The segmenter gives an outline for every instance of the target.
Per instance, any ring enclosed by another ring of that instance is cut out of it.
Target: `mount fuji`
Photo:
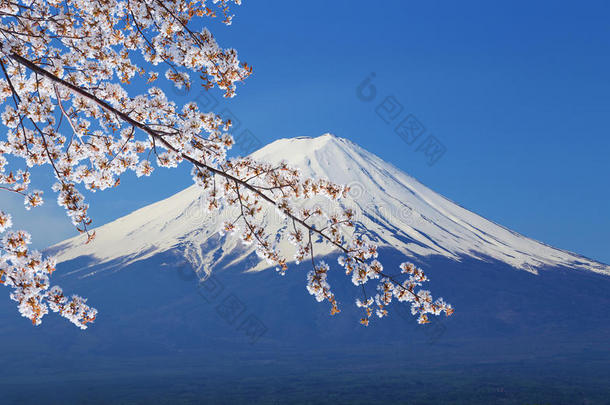
[[[474,381],[472,390],[487,403],[500,402],[495,384],[488,393],[480,381],[506,379],[506,369],[523,379],[513,383],[525,389],[541,378],[550,378],[541,385],[556,393],[577,392],[573,386],[604,399],[610,377],[610,266],[538,242],[491,222],[432,191],[407,174],[347,140],[327,134],[316,138],[280,139],[253,153],[252,158],[276,164],[282,160],[300,169],[303,176],[326,179],[350,186],[349,196],[340,203],[356,211],[355,225],[379,245],[379,259],[387,270],[409,260],[422,267],[431,280],[425,287],[452,304],[457,311],[452,317],[433,317],[430,325],[418,326],[408,307],[392,303],[389,318],[373,319],[367,329],[358,324],[361,311],[353,304],[360,291],[333,265],[328,277],[343,312],[331,317],[327,305],[318,304],[305,290],[307,266],[292,263],[283,278],[261,261],[253,250],[233,237],[217,233],[224,221],[235,217],[231,209],[208,215],[200,189],[193,186],[96,229],[96,239],[88,245],[82,235],[62,242],[46,250],[60,263],[52,281],[89,299],[100,312],[94,326],[83,332],[49,315],[41,327],[34,329],[11,305],[0,305],[0,332],[7,350],[0,351],[0,391],[19,401],[19,381],[39,381],[41,399],[52,401],[59,374],[85,388],[84,380],[98,388],[103,402],[117,402],[135,387],[143,387],[137,398],[149,396],[149,402],[159,401],[160,386],[175,388],[169,402],[193,390],[213,403],[230,403],[259,393],[264,404],[275,398],[300,398],[308,404],[308,387],[335,395],[337,402],[387,400],[399,404],[424,389],[429,400],[458,381]],[[64,394],[56,399],[66,401],[65,392],[72,392],[71,402],[89,402],[89,390],[76,391],[65,381]],[[267,229],[273,232],[284,225],[272,208],[262,213]],[[337,253],[320,243],[315,254],[336,264]],[[421,383],[424,370],[435,375],[428,388]],[[291,244],[279,245],[286,257],[292,257]],[[316,200],[328,210],[341,209],[325,200]]]
[[[252,154],[253,159],[276,164],[283,160],[300,169],[304,177],[329,179],[333,182],[350,186],[350,197],[343,205],[355,209],[357,227],[367,230],[370,238],[382,248],[393,248],[408,257],[422,257],[439,256],[458,261],[466,257],[482,260],[493,259],[519,269],[535,273],[538,269],[546,267],[563,267],[610,275],[610,267],[575,254],[557,249],[523,236],[474,214],[431,190],[403,172],[348,140],[326,134],[316,138],[303,137],[278,140]],[[77,236],[48,249],[62,262],[89,255],[96,264],[120,262],[124,265],[176,248],[182,248],[191,260],[202,268],[209,271],[229,257],[234,258],[228,264],[239,263],[252,256],[254,247],[246,248],[235,238],[217,236],[223,220],[235,217],[235,212],[223,210],[218,214],[206,215],[202,194],[196,186],[192,186],[167,199],[145,207],[97,229],[95,243],[85,244],[86,236]],[[272,206],[264,213],[266,229],[277,230],[282,225]],[[331,252],[329,247],[317,248],[316,254],[324,256]],[[254,270],[261,270],[266,267],[264,262],[255,264]],[[279,248],[288,254],[291,247],[284,245]],[[331,204],[323,200],[319,200],[320,204]]]

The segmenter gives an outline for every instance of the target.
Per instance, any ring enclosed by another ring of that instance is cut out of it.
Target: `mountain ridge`
[[[303,137],[279,139],[251,154],[254,159],[274,163],[285,161],[300,169],[303,176],[328,178],[333,182],[350,185],[350,197],[339,206],[327,205],[327,209],[355,208],[357,228],[368,230],[370,237],[382,247],[392,247],[409,257],[440,255],[459,261],[465,256],[485,261],[489,257],[506,263],[515,268],[535,273],[542,267],[564,267],[587,270],[610,276],[610,266],[529,238],[474,213],[430,189],[394,166],[346,139],[326,134],[315,138]],[[211,214],[206,214],[202,192],[194,185],[174,195],[144,207],[96,229],[97,239],[87,246],[83,235],[59,243],[48,249],[61,262],[89,255],[98,263],[121,262],[127,264],[150,257],[157,253],[181,247],[192,261],[197,262],[199,269],[207,272],[226,255],[236,255],[235,263],[251,254],[253,249],[245,247],[235,238],[218,235],[217,231],[223,220],[235,215],[230,209]],[[277,232],[282,225],[272,206],[263,212],[268,228]],[[319,256],[326,256],[333,250],[327,246],[320,246],[316,251]],[[280,245],[280,250],[291,259],[289,245]],[[262,270],[268,268],[263,261],[251,270]],[[312,203],[329,203],[318,200]]]

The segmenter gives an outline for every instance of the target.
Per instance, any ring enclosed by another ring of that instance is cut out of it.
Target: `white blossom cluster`
[[[448,316],[454,313],[452,306],[440,298],[433,302],[432,297],[429,291],[423,290],[415,291],[416,287],[420,287],[422,282],[428,281],[422,270],[417,268],[412,263],[401,263],[401,273],[405,273],[411,276],[401,283],[397,282],[393,277],[385,276],[381,279],[377,286],[378,293],[373,297],[365,298],[364,301],[357,299],[355,304],[359,307],[364,308],[366,316],[360,320],[362,324],[368,325],[369,319],[373,313],[374,303],[377,308],[374,313],[381,318],[388,315],[387,307],[395,297],[399,302],[411,302],[411,311],[413,315],[418,315],[418,323],[422,324],[429,323],[428,314],[439,315],[444,312]],[[382,274],[380,269],[378,269],[378,274]]]
[[[320,264],[314,266],[314,270],[310,271],[307,276],[307,289],[310,294],[314,296],[317,301],[320,302],[327,300],[331,303],[331,315],[341,312],[339,311],[334,295],[331,291],[331,287],[327,281],[327,275],[330,268],[325,262],[320,262]]]
[[[414,273],[411,281],[400,284],[384,274],[375,245],[353,234],[354,214],[351,210],[329,215],[320,208],[304,208],[302,203],[320,195],[335,201],[345,196],[349,188],[321,179],[303,179],[297,170],[284,163],[274,166],[247,158],[228,160],[225,153],[235,143],[229,132],[231,121],[224,122],[215,113],[200,111],[195,102],[178,107],[154,82],[164,80],[175,86],[188,88],[197,83],[207,89],[215,86],[224,91],[226,98],[235,96],[236,84],[252,74],[252,67],[239,61],[235,50],[220,48],[209,30],[194,31],[189,28],[193,20],[212,18],[221,13],[225,24],[231,24],[230,3],[241,4],[241,0],[213,0],[208,8],[205,1],[163,0],[0,0],[0,33],[3,39],[0,51],[0,116],[7,137],[0,139],[0,189],[21,194],[28,208],[42,204],[42,191],[29,191],[30,167],[47,165],[57,179],[52,189],[57,193],[57,199],[79,231],[88,234],[87,244],[94,238],[83,192],[118,187],[121,176],[130,170],[138,176],[150,176],[155,166],[172,168],[185,161],[192,165],[193,180],[207,193],[209,210],[219,209],[221,200],[240,211],[235,220],[224,224],[222,231],[237,234],[244,243],[254,244],[257,254],[285,274],[289,258],[282,257],[277,248],[280,241],[287,240],[296,247],[295,262],[311,261],[313,270],[309,273],[307,287],[318,301],[329,300],[332,314],[339,312],[338,305],[327,281],[328,266],[315,260],[314,243],[330,244],[344,254],[340,262],[354,283],[363,290],[367,314],[373,304],[366,296],[365,284],[374,278],[393,285],[396,293],[383,290],[374,300],[382,317],[391,297],[411,302],[422,321],[422,314],[438,312],[437,304],[429,303],[425,292],[408,292],[414,297],[402,299],[397,295],[423,281]],[[96,313],[79,296],[68,300],[58,288],[48,289],[48,276],[53,266],[26,248],[30,236],[23,232],[6,234],[2,259],[2,281],[15,289],[13,296],[23,314],[38,324],[48,309],[59,312],[81,327],[94,319]],[[285,222],[279,234],[269,234],[262,221],[262,206],[273,205]],[[130,94],[131,82],[148,82],[148,91],[137,95]],[[10,226],[10,216],[0,222],[2,231]],[[25,162],[23,168],[11,169],[14,160]]]
[[[224,223],[221,231],[238,235],[245,244],[255,244],[258,255],[277,268],[282,275],[287,269],[287,258],[281,257],[276,247],[283,238],[296,247],[294,259],[297,263],[307,260],[311,261],[312,269],[307,275],[307,290],[319,302],[326,300],[331,304],[331,315],[340,312],[337,300],[327,280],[329,266],[324,262],[317,263],[314,253],[315,238],[332,245],[345,254],[339,257],[338,262],[345,270],[354,285],[362,287],[365,301],[358,300],[356,304],[365,309],[366,315],[360,322],[367,326],[375,305],[375,313],[381,318],[388,314],[387,307],[395,297],[398,302],[410,302],[412,313],[418,316],[418,323],[428,323],[428,314],[453,314],[453,309],[440,298],[433,302],[430,293],[424,290],[416,291],[417,287],[428,280],[423,271],[408,263],[401,264],[401,272],[410,277],[401,282],[383,273],[383,266],[377,259],[377,246],[364,237],[360,237],[349,231],[355,225],[353,221],[354,213],[349,208],[338,214],[328,214],[319,207],[301,208],[304,202],[315,196],[324,196],[332,200],[338,200],[345,196],[350,189],[322,179],[314,180],[301,178],[297,169],[290,168],[285,162],[275,166],[246,158],[226,162],[224,169],[231,178],[221,177],[217,180],[214,174],[194,170],[195,180],[208,191],[208,208],[213,209],[219,207],[220,198],[232,206],[239,207],[239,214],[233,221]],[[286,222],[277,235],[265,232],[262,205],[267,203],[274,204],[278,212]],[[367,297],[365,286],[372,279],[381,279],[377,286],[378,293],[373,297]]]
[[[235,94],[236,84],[251,73],[251,67],[238,61],[236,50],[220,48],[207,28],[195,33],[187,27],[190,20],[215,17],[219,12],[227,25],[231,22],[229,3],[241,4],[240,0],[215,0],[208,6],[205,1],[159,0],[98,1],[78,0],[0,0],[0,106],[0,119],[6,130],[0,141],[0,190],[21,194],[27,209],[43,204],[42,191],[29,190],[31,167],[49,165],[57,180],[52,188],[57,194],[57,199],[79,231],[88,233],[90,242],[96,234],[88,231],[91,221],[82,190],[104,190],[119,185],[121,175],[130,169],[140,176],[151,175],[154,163],[166,167],[175,167],[187,152],[195,159],[218,165],[224,161],[226,149],[233,141],[224,131],[227,125],[213,114],[199,112],[194,103],[179,109],[159,88],[151,87],[143,94],[132,97],[128,93],[130,81],[145,79],[150,87],[159,76],[158,68],[166,70],[165,77],[178,87],[191,87],[190,72],[201,78],[201,83],[206,89],[217,85],[229,98]],[[16,288],[13,298],[18,300],[21,312],[38,324],[49,307],[60,312],[77,324],[91,315],[81,298],[75,297],[68,301],[58,289],[49,290],[44,271],[35,266],[27,270],[3,270],[4,282]],[[14,260],[25,254],[23,249],[18,255],[4,250],[1,261],[17,266]],[[12,233],[4,238],[8,241],[21,240],[27,245],[26,233]],[[36,280],[36,288],[18,287],[28,284],[27,280]],[[20,158],[24,167],[12,168]],[[141,129],[145,126],[154,132],[154,136]]]
[[[97,311],[86,304],[86,300],[75,295],[70,298],[64,296],[61,288],[57,286],[50,288],[49,277],[55,269],[55,260],[43,257],[39,252],[29,250],[30,235],[23,231],[11,231],[11,218],[9,214],[0,211],[0,233],[4,234],[0,242],[0,283],[12,289],[10,298],[18,303],[18,309],[22,316],[31,320],[34,325],[40,325],[43,317],[51,311],[58,313],[82,329],[86,329],[88,323],[93,322],[97,315]]]
[[[418,322],[422,324],[429,323],[428,314],[439,315],[443,312],[448,316],[454,312],[453,308],[441,298],[433,302],[429,291],[422,290],[414,291],[424,282],[428,280],[423,271],[410,263],[402,263],[400,267],[403,274],[408,274],[409,278],[401,282],[395,278],[384,273],[382,264],[376,259],[378,255],[376,246],[362,238],[356,238],[347,250],[347,255],[339,257],[338,261],[341,266],[345,268],[347,275],[351,275],[352,283],[357,286],[363,286],[364,300],[356,299],[356,305],[365,309],[365,316],[360,321],[363,325],[368,326],[369,320],[373,313],[372,307],[376,306],[375,313],[380,319],[388,315],[387,307],[395,297],[399,302],[410,302],[412,315],[418,315]],[[377,293],[372,297],[367,297],[364,285],[371,279],[380,279],[377,285]]]

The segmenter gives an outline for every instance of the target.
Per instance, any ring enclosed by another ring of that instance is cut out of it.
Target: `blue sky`
[[[212,92],[264,145],[282,137],[317,136],[327,132],[349,139],[390,162],[457,203],[511,229],[554,246],[610,263],[610,135],[610,24],[610,3],[589,1],[584,4],[556,1],[534,2],[344,1],[246,1],[237,9],[233,27],[209,26],[223,47],[236,47],[242,59],[253,65],[256,72],[238,90],[237,98],[222,102],[220,92]],[[89,197],[97,226],[137,208],[170,195],[191,184],[187,168],[176,170],[158,170],[154,177],[140,181],[125,177],[120,188]],[[405,108],[399,119],[411,113],[447,148],[445,155],[432,167],[414,145],[407,145],[375,112],[376,105],[390,95]],[[75,234],[60,208],[55,207],[49,190],[45,207],[23,216],[19,201],[1,194],[2,204],[15,211],[17,224],[31,229],[39,247]],[[356,88],[373,71],[377,98],[368,104],[356,97]],[[195,91],[186,96],[177,94],[178,101],[199,96]]]

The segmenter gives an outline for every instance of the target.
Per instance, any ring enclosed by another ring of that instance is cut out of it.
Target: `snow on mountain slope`
[[[610,275],[610,267],[575,254],[554,248],[523,236],[485,219],[461,207],[431,190],[395,167],[347,140],[327,134],[316,138],[304,137],[278,140],[253,153],[253,158],[274,163],[284,160],[301,169],[303,176],[322,177],[351,186],[350,198],[342,204],[355,208],[357,225],[367,229],[372,239],[382,247],[393,247],[408,256],[441,255],[458,261],[463,255],[481,259],[492,258],[509,264],[516,268],[534,272],[539,268],[562,266]],[[182,248],[188,258],[206,272],[222,260],[230,257],[235,264],[254,252],[252,248],[244,246],[234,237],[220,236],[217,232],[222,222],[235,217],[235,212],[227,210],[209,215],[203,207],[202,195],[198,187],[192,186],[171,197],[145,207],[96,229],[97,239],[86,246],[82,235],[60,243],[49,249],[60,262],[83,256],[92,256],[99,264],[118,260],[126,264],[175,248]],[[274,208],[263,213],[268,229],[278,229],[283,225]],[[316,248],[316,255],[330,254],[332,248],[321,246]],[[291,245],[279,245],[288,257],[292,257]],[[261,263],[253,269],[264,269],[266,265]],[[328,204],[325,199],[315,203]]]

